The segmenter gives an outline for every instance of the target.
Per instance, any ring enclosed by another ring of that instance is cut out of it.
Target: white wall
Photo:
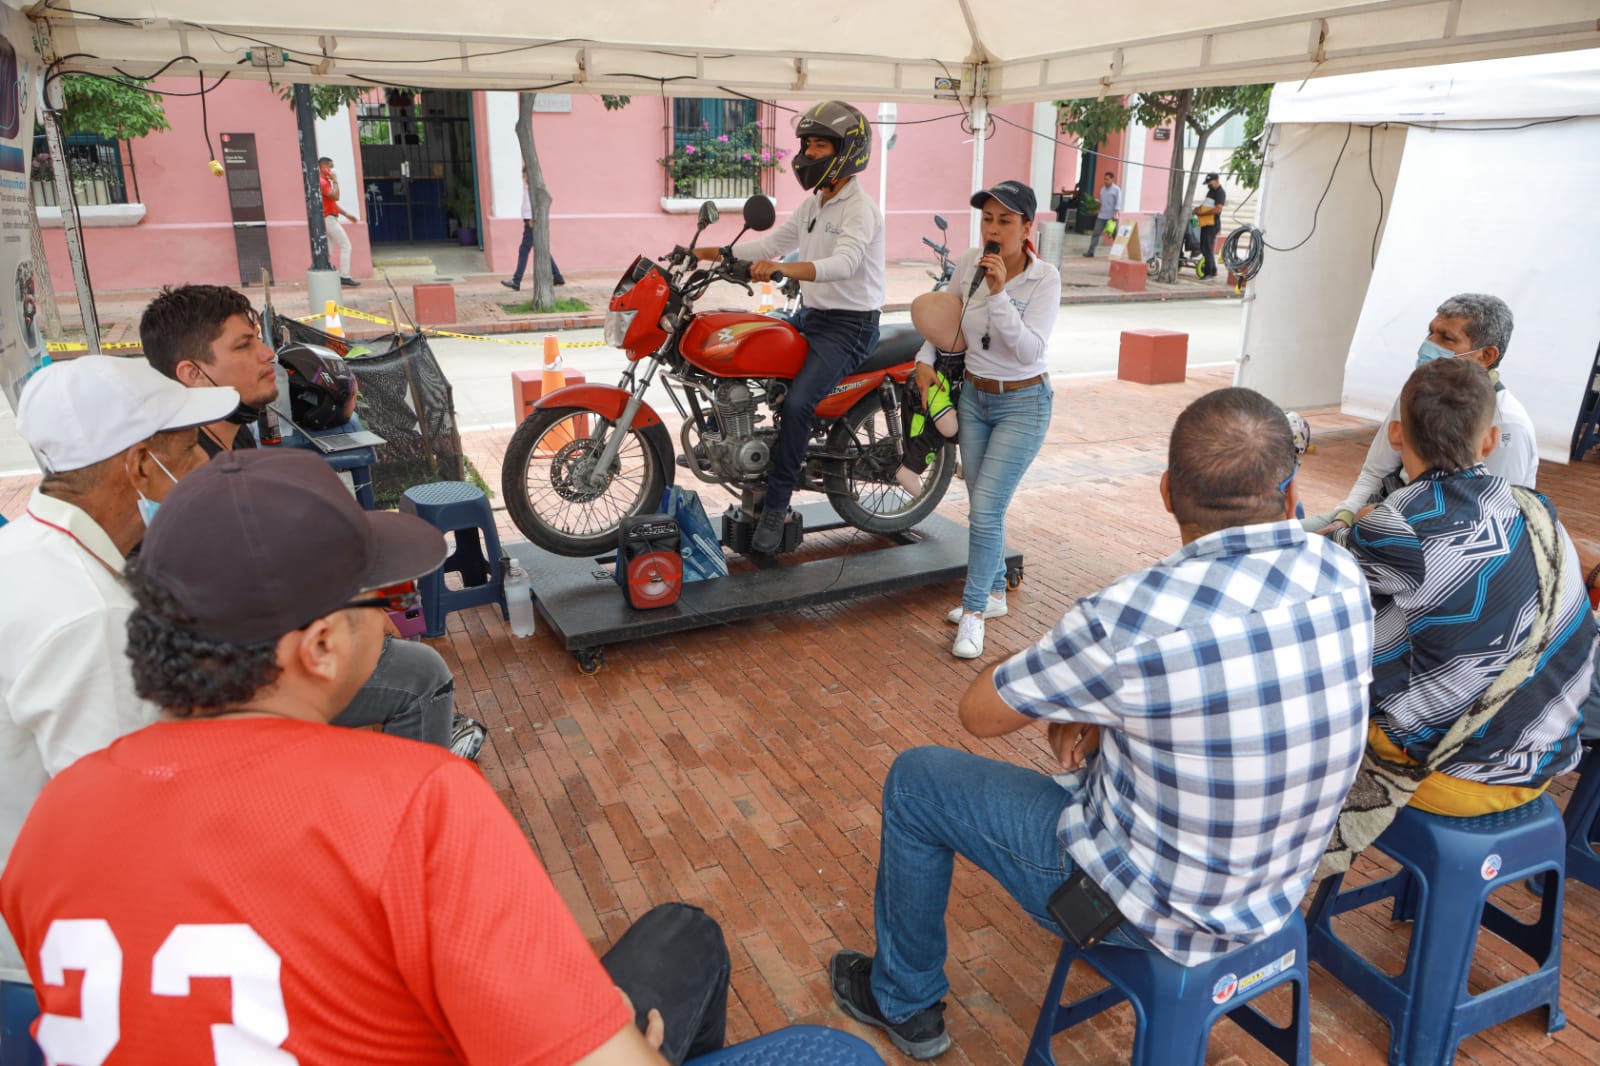
[[[342,208],[359,219],[364,218],[365,192],[355,181],[358,170],[356,165],[357,149],[352,129],[351,107],[347,104],[328,119],[315,119],[315,137],[318,157],[325,156],[333,160],[335,172],[340,178],[340,194],[339,203]]]
[[[515,130],[518,114],[518,94],[514,92],[485,91],[485,130],[488,141],[489,175],[491,191],[492,217],[518,219],[521,215],[521,201],[523,185],[521,177],[522,157]]]

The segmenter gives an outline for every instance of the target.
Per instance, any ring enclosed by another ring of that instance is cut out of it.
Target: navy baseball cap
[[[1028,185],[1015,181],[1004,181],[989,189],[976,192],[971,198],[970,203],[972,207],[981,209],[985,201],[990,198],[995,199],[1007,209],[1021,215],[1028,220],[1032,220],[1035,215],[1037,203],[1034,192]]]

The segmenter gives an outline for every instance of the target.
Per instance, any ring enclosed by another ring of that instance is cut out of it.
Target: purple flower
[[[760,158],[763,163],[771,162],[772,158],[771,153],[763,151]]]
[[[717,140],[722,143],[727,143],[729,140],[728,135],[724,134],[718,136]]]
[[[696,149],[694,145],[685,145],[684,150],[685,154],[691,155],[695,153]]]
[[[751,161],[752,157],[750,153],[746,152],[741,154],[741,159],[746,162]]]

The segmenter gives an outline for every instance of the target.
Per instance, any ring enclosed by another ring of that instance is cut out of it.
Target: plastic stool
[[[439,569],[419,580],[427,637],[443,636],[448,613],[483,604],[499,603],[503,616],[509,618],[504,597],[501,549],[489,502],[484,492],[468,482],[446,481],[413,486],[405,490],[398,509],[428,521],[443,533],[455,533],[455,547]],[[460,575],[464,588],[452,589],[445,585],[445,575],[452,572]]]
[[[1405,808],[1374,845],[1400,863],[1403,869],[1385,879],[1340,893],[1343,875],[1330,876],[1321,886],[1308,914],[1311,957],[1383,1016],[1391,1031],[1388,1061],[1394,1066],[1452,1063],[1461,1039],[1540,1006],[1547,1009],[1547,1032],[1555,1032],[1567,1024],[1559,1006],[1562,891],[1566,836],[1556,805],[1546,795],[1514,809],[1472,818],[1443,817]],[[1383,973],[1335,935],[1331,920],[1338,914],[1393,897],[1393,920],[1415,922],[1403,969],[1395,978]],[[1466,988],[1481,925],[1535,959],[1539,969],[1474,996]],[[1540,919],[1530,925],[1520,922],[1487,899],[1499,886],[1552,870],[1558,876],[1542,878]]]
[[[1126,1000],[1135,1010],[1133,1066],[1203,1066],[1211,1029],[1224,1014],[1286,1062],[1310,1066],[1309,1001],[1305,918],[1296,910],[1281,930],[1264,939],[1193,967],[1183,967],[1156,951],[1101,944],[1082,952],[1069,943],[1064,944],[1028,1049],[1024,1066],[1056,1066],[1050,1043],[1056,1034]],[[1293,1015],[1287,1028],[1275,1025],[1247,1002],[1266,991],[1291,980],[1295,986]],[[1060,1002],[1071,962],[1080,958],[1109,981],[1110,986],[1066,1005]]]
[[[0,981],[0,1066],[43,1066],[43,1056],[31,1036],[30,1027],[40,1012],[32,986],[19,982]]]
[[[858,1066],[882,1066],[884,1060],[865,1040],[839,1030],[812,1025],[794,1025],[688,1061],[684,1066]]]
[[[1600,890],[1600,855],[1596,854],[1594,845],[1600,842],[1600,741],[1587,748],[1577,770],[1579,778],[1570,795],[1563,819],[1567,839],[1566,875]]]

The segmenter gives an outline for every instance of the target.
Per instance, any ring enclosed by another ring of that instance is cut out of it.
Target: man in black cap
[[[38,1027],[39,1044],[52,1062],[89,1046],[128,1062],[191,1061],[225,1046],[237,1061],[661,1064],[654,1045],[675,1061],[722,1046],[729,958],[717,923],[695,908],[669,903],[649,912],[598,961],[516,822],[475,767],[434,746],[328,726],[370,674],[382,649],[384,608],[415,600],[415,578],[436,568],[446,555],[442,534],[414,515],[363,511],[328,466],[309,452],[267,450],[221,455],[174,487],[127,577],[137,605],[129,621],[129,658],[139,695],[161,706],[164,719],[74,763],[44,788],[0,878],[0,911],[17,938],[45,1014],[74,1024]],[[650,1032],[641,1034],[633,1006],[646,1013]],[[85,977],[62,982],[60,965]]]
[[[1210,171],[1205,177],[1207,188],[1203,202],[1194,210],[1201,227],[1201,244],[1204,263],[1203,278],[1214,278],[1218,273],[1215,258],[1216,239],[1220,230],[1222,213],[1221,208],[1226,202],[1226,195],[1221,185],[1218,173]]]

